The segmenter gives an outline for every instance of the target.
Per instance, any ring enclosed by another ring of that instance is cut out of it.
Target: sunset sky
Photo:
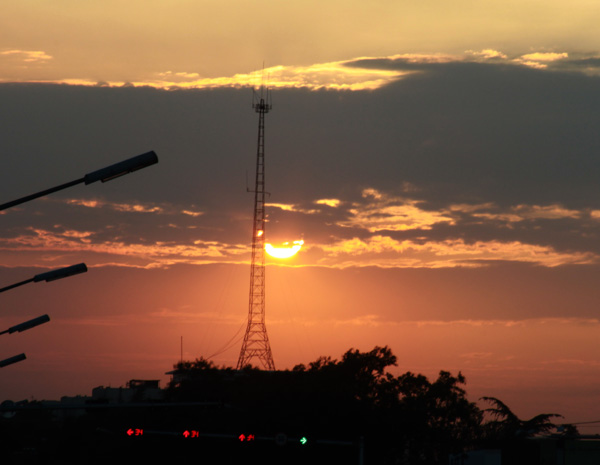
[[[219,365],[236,366],[247,317],[253,196],[245,191],[254,176],[258,119],[252,108],[252,88],[266,81],[273,91],[273,109],[266,117],[267,243],[305,241],[299,253],[288,260],[268,259],[266,318],[276,367],[283,370],[327,354],[338,359],[347,349],[389,345],[398,359],[397,375],[409,370],[435,378],[441,369],[465,374],[469,399],[497,396],[523,417],[556,411],[572,422],[600,420],[600,287],[597,282],[600,270],[600,2],[587,0],[547,1],[271,1],[133,0],[75,1],[7,0],[0,20],[0,146],[5,164],[1,172],[0,204],[78,178],[95,169],[154,149],[159,164],[104,184],[83,185],[7,210],[0,215],[0,288],[50,269],[85,262],[90,272],[53,283],[34,283],[3,293],[0,330],[48,312],[52,322],[27,332],[2,336],[0,360],[25,351],[27,360],[0,370],[0,400],[57,399],[64,395],[88,394],[98,385],[122,386],[130,379],[162,379],[178,360],[183,337],[183,358],[209,357]]]

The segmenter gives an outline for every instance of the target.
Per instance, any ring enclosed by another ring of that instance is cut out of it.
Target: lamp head
[[[85,175],[84,180],[85,184],[87,185],[97,181],[107,182],[108,181],[132,172],[157,163],[158,161],[158,157],[154,151],[151,151],[109,166]]]
[[[33,277],[33,281],[36,282],[44,281],[48,282],[71,276],[82,273],[87,272],[87,268],[84,262],[80,264],[74,265],[67,267],[39,274]]]

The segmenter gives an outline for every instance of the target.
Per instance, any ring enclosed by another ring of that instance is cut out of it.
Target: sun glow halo
[[[271,256],[275,258],[282,259],[286,259],[291,257],[295,255],[301,248],[304,243],[303,239],[298,241],[294,241],[292,246],[290,247],[288,242],[282,244],[286,247],[273,247],[270,243],[265,244],[265,251]]]

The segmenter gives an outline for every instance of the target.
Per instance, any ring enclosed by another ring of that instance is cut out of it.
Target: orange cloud
[[[104,202],[99,201],[97,200],[75,199],[70,199],[66,201],[68,204],[82,206],[89,208],[96,208],[100,207],[104,205]]]
[[[438,241],[428,241],[421,243],[408,240],[399,241],[386,236],[375,236],[365,240],[357,238],[339,241],[333,244],[320,246],[326,255],[320,259],[319,264],[332,267],[367,266],[415,268],[478,267],[489,261],[511,261],[531,263],[551,267],[568,264],[586,264],[597,263],[599,257],[591,252],[559,252],[550,247],[523,243],[519,241],[506,242],[498,241],[478,241],[470,244],[461,239]]]
[[[600,210],[592,210],[590,213],[590,217],[595,220],[600,220]]]
[[[550,62],[568,58],[568,53],[564,52],[565,53],[543,52],[534,52],[536,53],[526,54],[521,56],[521,59],[526,60],[524,61]]]
[[[340,199],[319,199],[313,203],[340,208],[340,219],[323,223],[323,237],[307,237],[308,244],[294,262],[294,266],[319,266],[336,268],[374,266],[385,268],[430,268],[481,267],[495,261],[512,261],[550,267],[568,264],[590,264],[599,262],[597,254],[590,251],[559,250],[551,245],[515,239],[508,241],[498,239],[476,240],[458,239],[462,222],[486,228],[486,221],[503,221],[507,227],[519,222],[529,222],[524,228],[537,227],[536,221],[600,219],[599,211],[570,209],[558,204],[544,205],[517,205],[503,210],[492,203],[470,204],[453,204],[443,209],[427,210],[421,207],[421,201],[397,196],[372,188],[362,190],[362,200],[351,204]],[[123,266],[161,267],[178,263],[195,264],[216,263],[248,263],[250,246],[222,239],[212,240],[197,233],[192,236],[183,229],[199,228],[185,220],[176,240],[156,241],[139,240],[133,224],[122,224],[118,229],[78,230],[57,225],[47,228],[28,228],[15,237],[2,240],[0,246],[7,254],[7,265],[22,251],[44,251],[34,264],[34,253],[26,254],[29,266],[37,266],[79,252],[90,258],[90,264],[113,264]],[[98,200],[71,199],[66,204],[94,208],[107,208],[134,215],[145,214],[173,215],[158,228],[180,228],[178,221],[186,216],[198,217],[204,212],[180,209],[166,204],[111,203]],[[269,207],[285,211],[289,215],[326,214],[317,210],[304,210],[299,205],[272,203]],[[449,230],[454,231],[450,237],[437,235]],[[435,229],[438,224],[452,228]]]
[[[199,212],[188,210],[184,210],[180,213],[182,213],[189,216],[196,217],[200,216],[204,214],[203,212]]]
[[[398,60],[400,59],[412,63],[449,63],[455,61],[459,61],[463,58],[457,55],[440,53],[430,54],[407,53],[403,54],[397,54],[386,57],[391,60]]]
[[[504,52],[490,48],[478,50],[468,50],[461,54],[435,53],[406,53],[367,57],[361,56],[350,59],[305,65],[278,65],[246,73],[205,77],[196,72],[180,71],[159,71],[127,81],[110,79],[103,81],[75,77],[59,79],[33,79],[19,80],[23,82],[52,83],[85,86],[125,87],[151,87],[159,89],[196,89],[258,87],[264,84],[272,88],[301,88],[315,90],[321,89],[354,91],[375,90],[400,79],[408,74],[420,72],[419,70],[391,69],[387,66],[378,68],[376,64],[384,60],[391,62],[397,61],[414,64],[427,64],[461,62],[486,62],[490,60],[501,61],[541,69],[547,68],[549,63],[570,58],[567,52],[535,52],[511,58]],[[0,53],[0,55],[18,57],[21,61],[43,63],[54,58],[43,51],[8,50]],[[362,66],[363,63],[375,63],[375,66]]]
[[[5,56],[10,56],[15,57],[20,60],[24,62],[30,63],[35,62],[44,62],[53,59],[52,56],[43,51],[16,50],[8,50],[6,51],[0,52],[0,55]]]
[[[537,69],[545,69],[548,67],[548,63],[568,58],[568,53],[540,52],[534,52],[536,53],[525,54],[520,57],[513,60],[516,63],[521,64],[525,66]]]
[[[42,229],[29,228],[30,234],[23,234],[14,238],[1,240],[0,247],[15,252],[36,251],[44,252],[44,260],[48,260],[51,255],[58,256],[68,253],[85,254],[97,264],[105,265],[109,264],[127,266],[161,267],[179,263],[198,264],[218,262],[240,263],[239,257],[248,253],[250,249],[245,245],[235,245],[212,241],[195,240],[192,244],[157,241],[152,243],[129,243],[122,241],[94,241],[94,232],[86,231],[50,231]]]
[[[265,206],[267,207],[271,207],[278,208],[285,211],[298,211],[295,206],[294,204],[290,204],[272,203],[266,203]]]
[[[156,78],[132,82],[108,81],[101,84],[112,87],[133,86],[146,86],[164,89],[202,89],[226,87],[238,88],[243,87],[260,87],[263,83],[272,88],[304,88],[313,89],[348,90],[352,91],[377,89],[410,73],[406,71],[365,68],[354,66],[347,66],[357,59],[314,64],[306,66],[276,66],[248,73],[243,73],[227,76],[204,78],[195,73],[169,71],[156,73]],[[64,79],[52,81],[34,81],[38,82],[53,82],[74,85],[97,86],[97,81],[81,79]]]
[[[365,229],[372,233],[385,230],[394,231],[399,231],[417,229],[430,229],[434,224],[441,223],[454,224],[454,219],[443,212],[429,211],[418,208],[419,201],[400,198],[386,195],[374,189],[364,189],[362,198],[373,199],[365,205],[356,205],[350,210],[351,218],[347,220],[338,222],[339,226]]]
[[[108,208],[113,210],[122,212],[145,213],[172,214],[180,213],[188,216],[197,217],[202,215],[205,213],[186,209],[180,211],[174,207],[167,205],[160,206],[153,204],[147,205],[136,203],[123,203],[107,202],[95,199],[94,200],[80,199],[70,199],[65,202],[70,205],[82,206],[88,208]]]
[[[518,205],[512,208],[516,212],[520,213],[524,217],[528,219],[550,219],[573,218],[578,218],[581,216],[581,212],[574,210],[570,210],[556,204],[544,206],[534,205]]]
[[[338,199],[321,199],[314,202],[317,204],[322,205],[326,205],[333,208],[337,208],[340,204],[342,202]]]
[[[318,212],[315,210],[308,210],[302,209],[298,207],[294,204],[270,203],[267,203],[266,202],[265,207],[271,207],[280,209],[284,211],[295,212],[307,214],[313,214]]]
[[[505,221],[509,223],[519,222],[527,220],[540,219],[562,219],[569,218],[576,219],[581,217],[583,213],[581,211],[568,209],[556,204],[546,206],[534,205],[518,205],[510,208],[510,212],[494,213],[473,213],[473,216],[493,220],[498,220]]]
[[[470,50],[465,53],[467,53],[487,60],[490,59],[506,59],[507,55],[499,51],[491,49],[486,49],[479,51],[480,52]]]

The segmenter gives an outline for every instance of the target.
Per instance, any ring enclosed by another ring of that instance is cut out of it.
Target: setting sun
[[[265,244],[265,251],[271,256],[275,258],[284,259],[289,258],[295,255],[301,248],[304,243],[303,239],[298,241],[294,241],[292,247],[289,246],[289,242],[285,242],[283,247],[274,247],[270,244]]]

